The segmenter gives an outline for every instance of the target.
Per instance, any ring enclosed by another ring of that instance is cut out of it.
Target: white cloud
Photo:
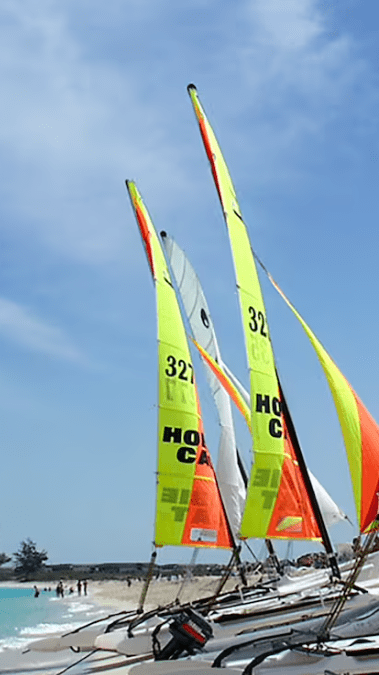
[[[16,303],[4,298],[0,298],[0,334],[11,340],[16,342],[30,350],[41,352],[47,355],[60,358],[68,361],[84,363],[85,359],[78,349],[73,345],[60,328],[54,327],[44,323],[36,317],[26,308]]]
[[[316,38],[321,36],[323,32],[323,26],[320,14],[317,10],[314,0],[255,0],[250,6],[252,18],[258,29],[261,43],[265,42],[270,45],[287,50],[297,50],[307,48]]]
[[[345,97],[348,88],[356,78],[359,70],[363,65],[354,56],[353,44],[347,35],[329,36],[330,25],[320,11],[320,3],[312,0],[256,0],[250,6],[252,41],[257,45],[252,50],[252,54],[267,58],[266,68],[260,71],[263,79],[275,86],[282,96],[295,97],[295,106],[300,104],[295,95],[306,97],[301,100],[304,106],[317,103],[319,108],[333,102],[337,103]],[[319,122],[324,123],[325,119],[321,117]]]
[[[260,185],[290,184],[304,176],[304,159],[312,152],[316,152],[334,125],[334,142],[338,144],[337,134],[345,125],[352,130],[350,141],[354,142],[354,126],[351,122],[356,112],[360,117],[373,111],[374,89],[370,65],[361,58],[352,37],[341,29],[336,33],[330,14],[326,13],[318,0],[248,0],[238,8],[238,41],[229,41],[221,55],[224,70],[230,82],[226,95],[216,89],[213,104],[222,110],[230,145],[238,156],[239,175],[236,179]]]
[[[123,182],[132,166],[137,174],[152,170],[149,163],[160,164],[160,170],[173,173],[171,149],[165,150],[159,120],[153,110],[154,104],[146,105],[140,98],[138,78],[131,75],[128,66],[122,73],[116,60],[107,62],[104,56],[95,59],[85,57],[85,33],[81,33],[82,45],[68,23],[69,15],[65,16],[56,3],[48,1],[26,3],[15,0],[2,6],[0,52],[2,67],[2,109],[0,127],[0,139],[7,166],[3,181],[4,201],[15,215],[22,229],[33,230],[52,246],[69,255],[90,262],[106,262],[119,255],[121,230],[125,228],[125,215],[121,221],[115,198],[125,207],[126,214],[128,206]],[[134,131],[140,124],[139,134]]]
[[[185,2],[175,7],[167,0],[159,3],[116,0],[106,10],[102,1],[57,3],[53,0],[5,0],[0,9],[0,50],[2,101],[0,116],[0,140],[6,168],[1,175],[3,207],[21,231],[29,231],[70,258],[97,264],[113,262],[125,255],[126,221],[130,214],[123,179],[136,179],[148,203],[158,203],[166,214],[189,200],[196,176],[191,170],[193,136],[188,135],[189,104],[184,87],[192,78],[196,82],[205,105],[222,110],[218,119],[234,120],[227,132],[241,157],[241,170],[247,160],[257,167],[257,181],[271,181],[281,175],[290,176],[293,150],[301,145],[302,139],[320,132],[339,112],[339,106],[348,96],[364,66],[355,58],[351,42],[346,36],[328,37],[329,29],[316,0],[247,0],[236,7],[221,3],[216,13],[202,0],[194,6]],[[245,151],[250,144],[254,152]]]

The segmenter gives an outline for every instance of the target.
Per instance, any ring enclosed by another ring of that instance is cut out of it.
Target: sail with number
[[[378,501],[379,489],[379,427],[358,396],[316,336],[268,272],[270,280],[293,312],[301,324],[316,352],[328,381],[336,407],[344,439],[349,465],[360,532],[365,533],[371,529],[379,511]]]
[[[179,306],[161,244],[135,184],[127,180],[127,188],[139,227],[156,290],[158,323],[159,401],[158,428],[158,476],[155,533],[155,546],[178,545],[233,549],[234,543],[220,495],[210,455],[205,442],[202,419],[190,352]]]
[[[206,376],[217,408],[220,425],[220,437],[216,469],[217,479],[230,526],[236,536],[240,527],[246,496],[246,489],[238,462],[234,426],[229,396],[217,378],[210,369],[206,367]],[[220,350],[207,301],[198,277],[194,269],[185,254],[172,237],[162,231],[161,235],[163,243],[194,337],[216,361],[221,362]]]
[[[283,413],[284,402],[277,377],[261,289],[247,231],[243,221],[230,175],[213,131],[206,117],[194,85],[190,85],[188,89],[212,171],[227,225],[232,250],[250,373],[251,418],[254,446],[254,460],[249,483],[245,509],[240,532],[241,538],[257,537],[264,538],[288,538],[288,533],[299,539],[321,539],[321,533],[309,496],[309,485],[305,486],[305,479],[299,469],[298,458],[292,437],[293,427],[288,415]]]

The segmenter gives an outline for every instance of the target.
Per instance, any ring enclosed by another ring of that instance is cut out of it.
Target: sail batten
[[[161,244],[142,199],[134,183],[127,180],[127,188],[140,230],[156,290],[158,325],[159,402],[158,425],[158,469],[155,530],[155,546],[180,545],[232,549],[234,544],[220,495],[211,459],[205,440],[203,424],[189,347],[177,299]]]

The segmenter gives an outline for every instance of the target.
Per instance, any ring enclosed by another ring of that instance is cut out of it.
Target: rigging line
[[[99,651],[101,651],[99,649],[95,649],[87,654],[85,656],[71,664],[62,670],[55,674],[58,675],[62,675],[70,669],[78,664],[82,662],[90,656]]]
[[[258,557],[255,554],[252,549],[247,542],[247,540],[244,540],[243,542],[256,562],[260,564],[261,564]]]
[[[186,569],[184,577],[178,591],[177,595],[175,599],[175,603],[180,604],[180,596],[185,586],[193,577],[192,573],[198,554],[200,550],[199,548],[194,548],[191,559],[188,565],[186,565]]]
[[[266,537],[265,542],[265,543],[267,550],[269,554],[269,559],[273,564],[276,571],[281,577],[283,574],[280,562],[277,556],[273,545],[271,540],[267,538]]]
[[[234,562],[239,560],[239,551],[241,547],[236,547],[232,550],[232,554],[228,564],[225,570],[224,576],[222,577],[214,595],[211,598],[209,602],[205,607],[206,615],[210,612],[214,604],[219,596],[231,574]]]
[[[354,588],[357,579],[367,557],[372,551],[374,543],[376,538],[379,525],[379,514],[378,514],[372,524],[373,528],[371,532],[367,535],[364,545],[357,556],[355,565],[353,567],[349,576],[345,582],[345,586],[341,594],[337,599],[321,629],[320,634],[320,638],[321,640],[326,638],[331,628],[335,623],[342,611],[345,604]]]
[[[82,625],[75,629],[66,633],[62,634],[61,637],[64,637],[75,634],[86,628],[95,624],[100,623],[116,616],[123,615],[128,615],[135,614],[135,610],[125,610],[113,613],[101,618]]]

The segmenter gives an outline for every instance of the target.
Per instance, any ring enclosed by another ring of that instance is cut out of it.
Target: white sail
[[[348,520],[347,516],[338,506],[326,490],[308,468],[308,471],[311,482],[325,522],[329,526],[334,525],[344,520]]]
[[[228,395],[208,366],[205,364],[207,379],[218,410],[221,432],[216,470],[216,474],[224,505],[233,534],[237,535],[240,526],[246,495],[245,487],[238,464],[235,435],[230,400]],[[162,239],[194,336],[201,346],[216,360],[221,363],[221,355],[207,302],[199,280],[192,266],[182,250],[171,237],[162,232]]]

